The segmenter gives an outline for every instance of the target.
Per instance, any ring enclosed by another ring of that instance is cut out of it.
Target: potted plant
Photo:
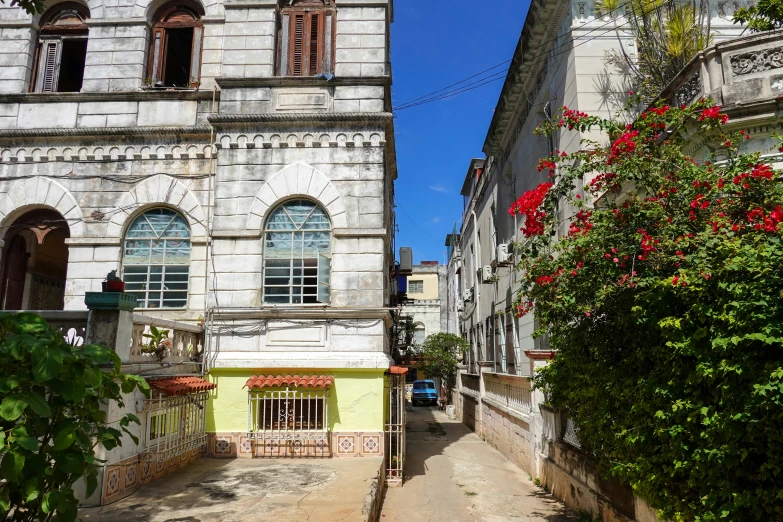
[[[102,290],[105,292],[125,292],[125,283],[116,275],[116,270],[112,270],[107,276],[106,280],[102,284]]]
[[[163,361],[168,354],[172,344],[168,338],[169,330],[159,330],[154,326],[150,326],[150,333],[143,334],[143,337],[149,339],[147,345],[142,347],[142,353],[153,355],[158,362]]]

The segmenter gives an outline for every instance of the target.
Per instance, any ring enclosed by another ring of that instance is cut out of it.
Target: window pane
[[[186,305],[189,279],[189,270],[191,246],[189,241],[190,231],[188,224],[184,217],[170,209],[159,208],[150,210],[137,217],[128,228],[124,245],[123,274],[127,290],[132,291],[139,298],[140,306],[149,308],[166,307],[182,307]],[[161,290],[169,290],[165,295],[161,295]]]

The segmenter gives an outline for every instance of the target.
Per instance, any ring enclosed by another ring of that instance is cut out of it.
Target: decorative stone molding
[[[674,101],[676,105],[689,105],[698,95],[702,93],[702,88],[700,71],[697,71],[696,73],[683,83],[681,87],[674,93]]]
[[[206,213],[192,192],[179,180],[167,175],[160,174],[147,179],[139,183],[119,198],[116,205],[118,211],[112,217],[107,227],[106,236],[111,237],[122,237],[123,228],[131,216],[136,215],[140,209],[157,204],[167,204],[181,211],[190,224],[192,238],[206,236]]]
[[[60,137],[122,136],[163,136],[167,135],[184,136],[209,136],[212,128],[208,125],[195,125],[197,126],[171,127],[94,127],[70,128],[48,128],[26,129],[8,129],[0,130],[0,140],[12,138]]]
[[[330,180],[321,172],[302,162],[297,162],[272,175],[257,194],[251,208],[247,221],[247,229],[262,231],[264,220],[269,209],[275,206],[279,201],[295,196],[301,196],[313,199],[321,203],[329,214],[331,219],[333,228],[347,228],[346,209],[338,191]]]
[[[745,53],[737,54],[730,57],[730,61],[733,74],[736,76],[766,71],[783,67],[783,47],[779,46],[778,47],[762,49]]]
[[[318,148],[341,147],[379,147],[385,145],[384,137],[379,132],[352,133],[336,132],[319,132],[289,133],[273,133],[265,135],[259,134],[220,134],[215,146],[219,149],[289,148]]]
[[[142,89],[134,91],[109,92],[51,93],[0,93],[0,103],[36,103],[91,102],[142,101],[189,100],[210,101],[214,98],[219,102],[220,96],[220,91],[202,90],[179,90]],[[5,23],[1,23],[0,27],[4,27]]]
[[[246,123],[253,123],[320,122],[391,122],[394,114],[386,112],[355,112],[337,113],[317,112],[315,113],[273,113],[251,114],[217,114],[208,117],[208,121],[216,126],[223,125]]]
[[[111,145],[61,146],[45,148],[31,147],[21,147],[0,149],[0,163],[32,163],[62,161],[101,161],[112,160],[116,161],[137,160],[203,159],[212,157],[211,146],[203,143],[197,144],[170,144],[151,146],[141,144],[121,146]]]
[[[37,176],[24,180],[20,180],[13,184],[8,192],[0,194],[0,222],[7,225],[4,221],[11,214],[26,207],[35,208],[49,207],[58,211],[68,223],[71,238],[84,236],[84,222],[82,210],[73,195],[66,188],[56,181],[42,176]],[[0,229],[0,233],[4,233],[5,229]]]

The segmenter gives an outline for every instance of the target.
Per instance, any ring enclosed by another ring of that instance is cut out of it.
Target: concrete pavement
[[[220,459],[201,459],[176,472],[152,482],[125,499],[105,507],[80,510],[79,517],[85,521],[158,522],[246,522],[271,519],[276,522],[331,522],[335,521],[360,522],[367,520],[362,511],[367,495],[382,463],[382,458],[365,458],[301,460],[283,459],[224,460]]]
[[[414,408],[408,412],[406,482],[402,488],[391,488],[387,490],[381,518],[382,522],[499,522],[508,521],[531,522],[572,522],[576,520],[561,504],[545,491],[532,483],[528,474],[513,464],[458,421],[452,421],[442,412],[425,408]]]

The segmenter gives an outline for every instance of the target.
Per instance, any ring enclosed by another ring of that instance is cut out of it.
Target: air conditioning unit
[[[492,267],[489,265],[485,265],[481,271],[481,279],[482,283],[490,283],[494,281],[494,275]]]
[[[463,292],[463,301],[468,302],[466,301],[471,301],[473,298],[473,287],[466,289]]]
[[[504,243],[497,246],[497,262],[499,266],[503,266],[508,265],[513,263],[513,246],[509,243]]]

